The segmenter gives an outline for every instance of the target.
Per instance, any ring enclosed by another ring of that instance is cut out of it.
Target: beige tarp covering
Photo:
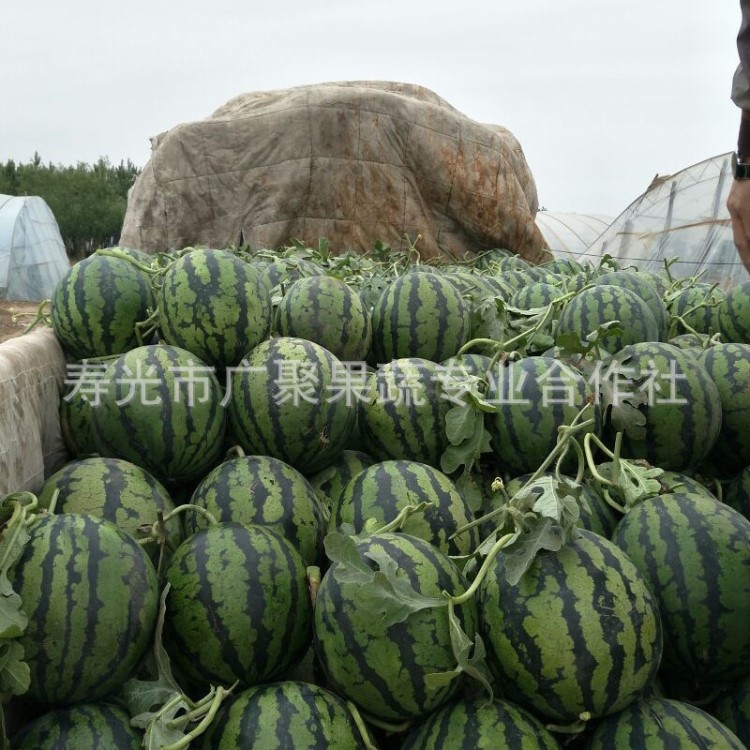
[[[58,412],[66,369],[65,357],[51,329],[43,327],[23,336],[0,343],[0,496],[19,490],[39,491],[46,475],[57,469],[67,458],[61,434]]]
[[[152,156],[130,192],[120,244],[152,251],[196,245],[219,247],[249,243],[253,248],[277,248],[295,239],[311,243],[326,236],[334,252],[350,249],[360,252],[371,249],[377,239],[403,250],[405,233],[412,239],[421,234],[418,248],[425,259],[439,255],[460,256],[490,247],[505,247],[535,263],[546,258],[543,238],[535,223],[538,194],[519,142],[506,128],[474,122],[432,92],[420,86],[385,82],[344,82],[245,94],[234,98],[205,120],[182,124],[152,139]]]

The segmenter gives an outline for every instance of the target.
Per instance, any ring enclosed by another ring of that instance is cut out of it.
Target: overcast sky
[[[149,138],[182,122],[204,118],[230,98],[241,93],[327,81],[373,79],[423,84],[474,120],[504,125],[519,139],[536,180],[540,203],[548,209],[615,216],[644,191],[656,173],[671,174],[696,162],[734,149],[739,116],[728,95],[737,58],[735,39],[741,17],[738,0],[629,0],[460,0],[456,2],[403,0],[304,2],[297,0],[194,0],[109,3],[98,0],[12,0],[3,6],[3,35],[0,52],[0,160],[28,161],[37,150],[45,163],[73,164],[108,157],[113,163],[128,159],[143,167],[150,155]]]

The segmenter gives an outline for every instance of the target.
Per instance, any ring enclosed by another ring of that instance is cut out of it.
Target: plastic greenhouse
[[[590,246],[609,226],[613,218],[600,215],[557,212],[544,210],[538,212],[536,216],[536,222],[548,246],[553,253],[555,257],[565,257],[575,259],[587,250]]]
[[[0,299],[37,301],[51,297],[58,281],[70,266],[56,220],[50,208],[42,198],[37,196],[15,196],[0,195]]]
[[[579,256],[577,260],[597,263],[606,253],[625,265],[632,264],[643,270],[663,269],[665,260],[677,259],[670,269],[674,277],[701,275],[701,280],[727,288],[750,278],[739,259],[733,239],[726,201],[732,180],[731,152],[698,163],[672,175],[655,179],[649,189],[635,201]]]

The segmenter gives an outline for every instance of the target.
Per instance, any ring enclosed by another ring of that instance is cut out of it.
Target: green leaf
[[[504,563],[507,581],[512,585],[516,586],[524,574],[530,567],[538,553],[543,550],[554,551],[559,551],[562,547],[566,540],[563,528],[555,523],[552,518],[542,518],[528,531],[519,535],[513,543],[504,549],[502,559]]]
[[[662,486],[658,478],[664,473],[661,468],[652,466],[644,461],[628,460],[620,458],[617,462],[608,462],[597,465],[597,470],[601,476],[611,484],[598,488],[614,493],[619,502],[626,510],[648,498],[661,494]]]
[[[30,670],[24,659],[24,648],[18,641],[12,640],[0,641],[0,694],[8,694],[17,696],[24,695],[30,687]]]
[[[365,555],[379,566],[379,570],[374,573],[371,581],[362,585],[359,594],[360,601],[373,617],[378,617],[386,627],[405,621],[412,613],[431,608],[448,606],[445,598],[427,597],[414,590],[406,575],[399,575],[398,564],[383,551],[371,546]]]
[[[344,582],[367,583],[373,580],[374,572],[365,561],[357,548],[355,538],[339,532],[334,531],[327,534],[324,540],[325,551],[332,563],[339,563],[340,568],[337,573]]]
[[[16,638],[22,635],[28,624],[28,618],[21,608],[22,606],[21,597],[15,593],[8,595],[0,595],[0,639]]]
[[[446,414],[445,420],[447,437],[452,445],[458,445],[463,442],[472,438],[477,428],[477,422],[482,421],[482,417],[469,405],[455,405]]]

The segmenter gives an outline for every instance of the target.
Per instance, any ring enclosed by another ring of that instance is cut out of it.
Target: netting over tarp
[[[585,214],[540,210],[536,216],[536,222],[548,246],[556,257],[564,257],[575,259],[589,247],[609,226],[613,217],[591,214]]]
[[[46,202],[39,196],[15,196],[0,195],[0,299],[38,301],[51,297],[57,283],[69,268],[69,262],[55,217]]]
[[[579,258],[596,264],[605,253],[625,264],[633,264],[644,270],[657,270],[663,268],[665,259],[678,258],[677,262],[670,269],[675,277],[693,276],[703,271],[702,280],[727,287],[748,279],[748,274],[739,259],[733,239],[726,201],[732,178],[730,152],[698,163],[671,176],[656,178],[646,192],[633,202]]]

